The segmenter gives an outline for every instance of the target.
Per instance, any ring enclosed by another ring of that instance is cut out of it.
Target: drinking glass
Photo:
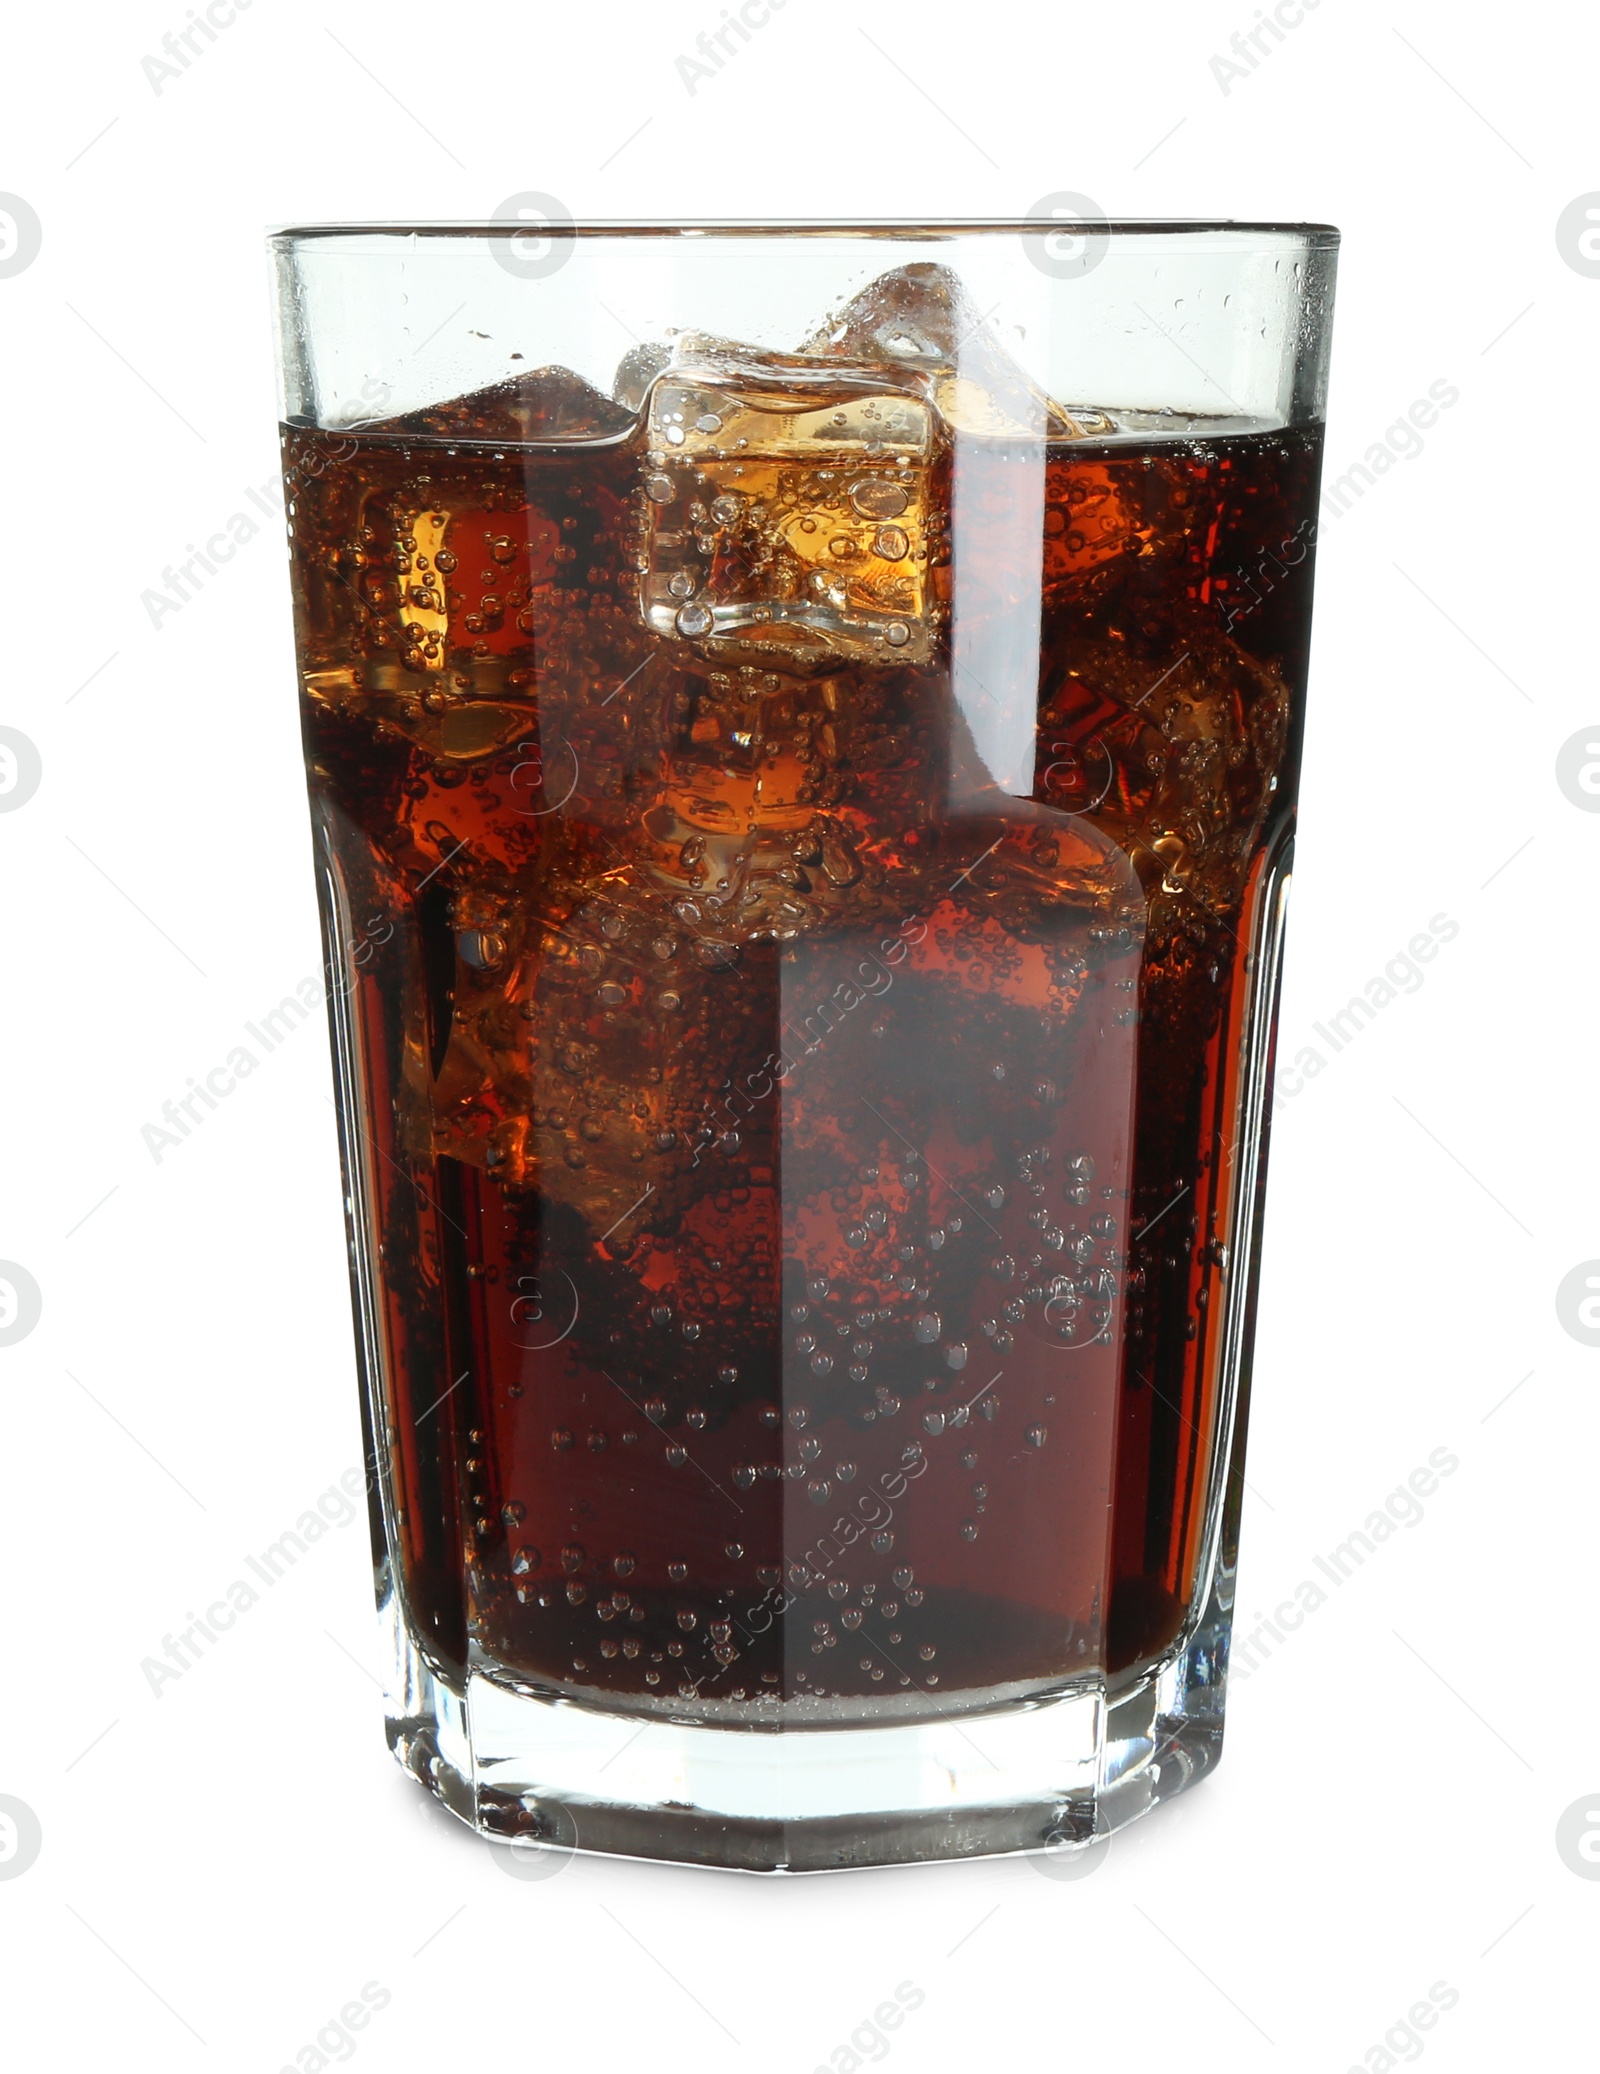
[[[769,1872],[1077,1848],[1204,1776],[1221,1747],[1278,977],[1303,709],[1335,234],[1323,227],[1050,219],[1012,223],[315,225],[274,236],[294,600],[394,1754],[444,1804],[488,1837]]]

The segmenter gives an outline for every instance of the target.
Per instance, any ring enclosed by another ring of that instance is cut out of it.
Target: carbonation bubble
[[[1042,1448],[1047,1438],[1047,1428],[1041,1424],[1036,1424],[1027,1429],[1025,1437],[1028,1444],[1035,1448]]]
[[[703,635],[709,631],[713,624],[713,613],[699,601],[684,605],[677,613],[674,622],[678,632],[686,637],[693,638]]]
[[[909,540],[905,530],[896,526],[884,526],[879,529],[874,540],[874,551],[882,560],[897,561],[903,559],[909,551]]]
[[[874,519],[891,519],[899,516],[905,510],[909,500],[906,491],[895,484],[878,479],[869,479],[853,485],[849,493],[852,506],[861,516]]]
[[[652,502],[662,505],[672,502],[675,494],[675,487],[671,478],[664,474],[655,474],[647,478],[644,486],[646,495]]]
[[[903,647],[911,640],[911,630],[905,623],[896,621],[889,624],[885,632],[885,639],[891,647]]]
[[[923,1344],[931,1344],[937,1341],[940,1336],[942,1325],[940,1315],[936,1312],[925,1312],[917,1317],[914,1326],[914,1334],[917,1341]]]

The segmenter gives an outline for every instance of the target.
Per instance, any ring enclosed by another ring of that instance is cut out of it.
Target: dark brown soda
[[[514,1684],[725,1718],[866,1718],[1149,1663],[1182,1631],[1215,1498],[1212,1461],[1240,1192],[1257,1147],[1238,1142],[1263,913],[1292,825],[1319,451],[1313,430],[1213,430],[1013,442],[941,436],[900,528],[924,539],[907,661],[659,631],[640,609],[661,531],[642,416],[553,378],[351,433],[285,426],[305,732],[347,1098],[365,1121],[345,1128],[364,1353],[394,1514],[396,1587],[416,1632],[447,1672],[473,1661]],[[1031,797],[998,787],[974,749],[975,708],[954,661],[962,616],[1020,627],[1038,659]],[[1016,563],[1017,485],[1043,475],[1041,547]],[[763,572],[711,563],[705,596]]]

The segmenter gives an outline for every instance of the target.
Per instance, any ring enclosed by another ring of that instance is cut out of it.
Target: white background
[[[1600,719],[1592,634],[1600,283],[1562,261],[1556,218],[1600,180],[1592,97],[1600,34],[1574,10],[1324,0],[1225,93],[1210,65],[1255,5],[845,8],[792,0],[693,97],[674,67],[720,4],[533,9],[257,0],[158,95],[140,67],[186,8],[100,5],[22,12],[8,30],[0,182],[39,213],[41,255],[0,285],[6,545],[0,719],[38,745],[43,785],[3,817],[6,1146],[0,1253],[38,1278],[43,1321],[0,1357],[4,1662],[0,1786],[43,1824],[38,1862],[0,1885],[0,2046],[15,2067],[314,2069],[316,2032],[371,1980],[391,1998],[355,2042],[360,2066],[823,2067],[901,1981],[925,1991],[888,2055],[900,2070],[1121,2062],[1382,2070],[1384,2032],[1438,1981],[1460,1998],[1421,2043],[1439,2070],[1590,2065],[1582,2012],[1600,1896],[1556,1851],[1561,1811],[1600,1788],[1592,1580],[1599,1354],[1561,1329],[1556,1285],[1600,1248],[1594,1185],[1592,913],[1599,824],[1558,789],[1557,750]],[[157,633],[139,596],[276,471],[264,226],[332,218],[481,217],[524,188],[594,215],[1017,215],[1050,190],[1084,190],[1112,212],[1333,221],[1344,231],[1328,450],[1337,475],[1440,379],[1461,391],[1425,442],[1322,533],[1302,826],[1280,1049],[1289,1056],[1438,912],[1460,933],[1406,994],[1279,1111],[1240,1604],[1271,1609],[1437,1447],[1460,1457],[1416,1526],[1400,1532],[1234,1694],[1217,1777],[1117,1840],[1092,1878],[1056,1882],[1019,1860],[778,1883],[579,1859],[554,1880],[518,1883],[406,1782],[382,1749],[364,1524],[332,1533],[197,1666],[154,1698],[139,1665],[360,1456],[326,1042],[313,1020],[159,1166],[139,1132],[318,961],[281,537],[272,523]]]

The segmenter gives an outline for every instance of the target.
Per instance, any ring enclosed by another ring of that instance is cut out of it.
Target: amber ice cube
[[[944,530],[938,507],[935,413],[923,395],[896,384],[895,371],[817,357],[757,355],[693,338],[651,388],[643,488],[645,537],[641,585],[644,622],[657,634],[692,644],[707,656],[792,665],[843,657],[859,662],[924,664],[934,655],[938,618],[936,575]]]

